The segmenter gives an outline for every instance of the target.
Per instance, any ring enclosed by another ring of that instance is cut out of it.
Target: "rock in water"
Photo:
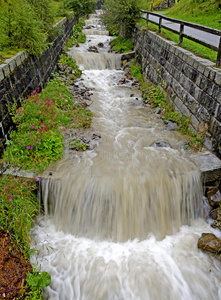
[[[209,191],[208,191],[207,195],[209,202],[209,203],[212,207],[216,207],[220,204],[221,200],[221,194],[218,188],[215,187],[213,188]]]
[[[220,254],[221,252],[221,240],[217,238],[214,234],[208,233],[203,233],[201,237],[198,241],[198,248],[203,249],[201,250],[212,252],[210,253]]]

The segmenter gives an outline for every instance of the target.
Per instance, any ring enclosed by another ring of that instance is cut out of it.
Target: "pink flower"
[[[31,149],[31,147],[29,145],[25,148],[30,149]]]
[[[41,179],[37,177],[36,180],[37,181],[39,181]]]
[[[7,186],[2,187],[5,189],[7,189]]]
[[[9,201],[13,201],[13,199],[11,198],[9,198]]]
[[[38,141],[41,141],[40,137],[39,139],[38,137]]]

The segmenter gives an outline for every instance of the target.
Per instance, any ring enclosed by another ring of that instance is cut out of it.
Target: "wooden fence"
[[[221,66],[221,30],[219,30],[204,26],[172,18],[156,13],[151,12],[149,11],[141,10],[142,14],[142,18],[146,20],[146,23],[150,22],[157,25],[159,27],[159,31],[160,33],[162,28],[166,29],[178,35],[179,35],[179,44],[183,43],[183,38],[186,38],[204,46],[217,52],[217,57],[216,64],[217,66]],[[217,36],[218,41],[218,47],[214,45],[200,39],[184,33],[184,30],[185,26],[188,27],[192,28]],[[179,29],[179,30],[174,29],[164,25],[162,23],[163,20],[169,21],[176,24],[180,24]],[[151,15],[157,17],[158,17],[158,22],[154,21],[149,18]]]

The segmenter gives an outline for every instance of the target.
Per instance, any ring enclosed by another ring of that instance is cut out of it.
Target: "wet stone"
[[[221,240],[217,238],[214,234],[208,233],[203,233],[201,237],[198,241],[198,248],[199,248],[205,251],[209,251],[209,252],[217,254],[221,253]]]
[[[151,146],[154,147],[160,147],[167,148],[171,148],[170,144],[166,142],[162,141],[158,141],[156,142]]]
[[[213,188],[209,191],[208,191],[207,195],[209,203],[212,207],[215,207],[219,205],[221,201],[221,194],[218,188],[215,187]]]
[[[165,130],[169,131],[173,131],[178,129],[178,125],[175,123],[171,122],[169,123],[165,126]]]

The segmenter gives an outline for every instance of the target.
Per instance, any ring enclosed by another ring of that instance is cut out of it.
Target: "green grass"
[[[221,21],[221,8],[219,8],[219,2],[221,1],[213,0],[180,0],[176,5],[167,11],[166,16],[187,21],[190,22],[195,23],[214,28],[221,30],[221,23],[218,23],[218,21]]]
[[[196,55],[200,57],[208,59],[215,63],[217,58],[217,52],[210,49],[194,42],[184,38],[182,44],[179,44],[179,35],[173,33],[167,30],[162,28],[161,33],[158,32],[158,26],[149,22],[147,26],[145,19],[141,19],[138,24],[144,29],[147,29],[155,32],[159,35],[169,40],[174,41],[177,45],[190,51]]]
[[[190,22],[221,30],[221,23],[217,22],[221,20],[221,9],[219,6],[220,1],[214,0],[180,0],[176,5],[171,8],[164,11],[164,15],[169,17],[186,21]],[[210,60],[215,63],[217,58],[217,52],[210,49],[194,42],[184,38],[183,42],[180,46],[192,52],[196,55]],[[140,20],[139,24],[144,28],[148,29],[155,32],[165,38],[173,41],[178,44],[179,40],[179,36],[163,28],[160,34],[158,32],[158,26],[149,22],[147,27],[145,20]]]

